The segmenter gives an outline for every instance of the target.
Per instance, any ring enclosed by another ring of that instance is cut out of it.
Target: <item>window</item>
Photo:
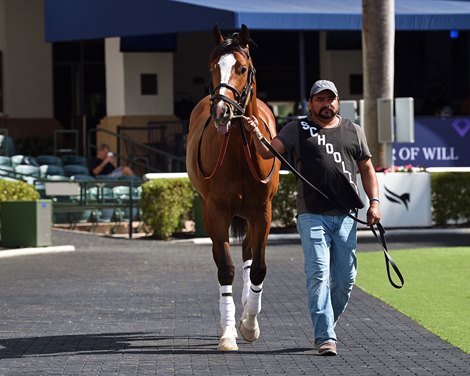
[[[157,95],[158,91],[157,74],[151,73],[153,74],[141,74],[141,95]]]

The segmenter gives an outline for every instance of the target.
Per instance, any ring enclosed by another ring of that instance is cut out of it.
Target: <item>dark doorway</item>
[[[2,55],[2,51],[0,51],[0,113],[3,113],[3,64]]]
[[[53,48],[54,74],[54,115],[60,122],[65,129],[77,130],[79,135],[79,149],[83,154],[86,149],[86,135],[89,129],[96,127],[102,117],[106,116],[106,90],[104,44],[104,40],[92,40],[88,41],[54,43]]]

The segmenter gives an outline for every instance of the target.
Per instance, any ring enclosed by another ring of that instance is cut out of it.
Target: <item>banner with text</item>
[[[434,117],[416,117],[414,125],[415,131],[415,143],[394,143],[393,147],[394,165],[405,165],[410,164],[414,166],[433,167],[470,167],[470,117],[450,117],[446,118]]]

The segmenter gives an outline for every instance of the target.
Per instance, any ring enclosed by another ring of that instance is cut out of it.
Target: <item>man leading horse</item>
[[[360,127],[339,115],[339,93],[333,82],[319,79],[311,88],[309,102],[309,113],[306,118],[288,123],[269,144],[275,152],[281,155],[287,152],[292,156],[297,170],[310,182],[314,182],[318,191],[299,179],[297,188],[297,228],[300,235],[304,256],[308,304],[313,325],[315,342],[320,355],[337,355],[335,327],[340,316],[346,308],[357,272],[356,247],[356,222],[350,213],[357,213],[357,209],[364,207],[359,195],[356,183],[356,169],[359,170],[365,191],[369,198],[369,207],[367,211],[367,224],[371,226],[380,222],[379,191],[376,174],[364,133]],[[273,152],[261,141],[264,137],[258,130],[259,123],[258,118],[246,115],[243,119],[244,126],[250,133],[257,134],[256,148],[261,155],[268,160],[274,157]],[[325,195],[333,200],[325,200]]]

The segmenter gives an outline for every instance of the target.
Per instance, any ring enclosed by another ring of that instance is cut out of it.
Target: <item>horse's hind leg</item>
[[[244,263],[242,267],[243,279],[243,287],[241,299],[242,306],[244,307],[248,299],[250,289],[251,285],[250,275],[252,262],[252,254],[250,241],[249,239],[251,235],[249,228],[247,234],[243,241],[242,246],[242,255]]]

